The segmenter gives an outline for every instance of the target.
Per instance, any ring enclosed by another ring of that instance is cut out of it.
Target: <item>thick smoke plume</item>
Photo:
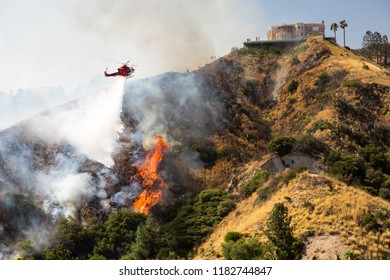
[[[87,0],[52,1],[46,0],[30,1],[26,0],[14,1],[2,0],[0,12],[0,59],[2,63],[1,72],[0,92],[15,91],[32,87],[53,86],[63,86],[67,95],[72,90],[104,70],[106,66],[114,68],[105,58],[123,62],[132,57],[134,63],[146,65],[137,69],[137,77],[147,77],[170,71],[194,70],[210,61],[210,57],[226,55],[233,46],[241,47],[246,38],[258,36],[262,17],[261,2],[254,0],[203,0],[191,1],[173,0],[161,1],[157,0],[127,1]]]
[[[128,158],[125,164],[135,166],[141,171],[140,165],[145,162],[145,158],[150,151],[154,151],[156,147],[156,136],[160,136],[168,143],[169,148],[158,170],[168,186],[163,192],[163,199],[176,187],[175,192],[185,192],[187,188],[191,188],[194,180],[193,176],[199,174],[204,167],[197,147],[204,145],[213,148],[211,136],[223,128],[221,119],[225,115],[224,107],[219,99],[218,92],[208,86],[203,79],[193,73],[167,73],[152,78],[131,81],[125,85],[125,90],[122,116],[124,123],[131,124],[126,126],[121,136],[123,142],[121,147],[125,150],[130,149]],[[118,207],[130,207],[132,199],[137,199],[145,188],[136,180],[137,176],[129,176],[129,172],[124,174],[120,180],[127,183],[117,186],[118,190],[111,198],[111,202]],[[122,169],[116,165],[115,169]],[[117,162],[122,166],[122,162]]]
[[[219,119],[223,113],[223,107],[220,103],[216,92],[205,84],[202,79],[191,73],[182,74],[176,73],[169,73],[152,78],[133,82],[128,84],[125,89],[124,109],[131,117],[136,127],[136,131],[133,137],[137,140],[142,142],[144,147],[148,147],[150,143],[155,143],[155,135],[161,135],[172,144],[182,144],[194,139],[200,139],[209,136],[211,132],[215,132],[220,124]]]
[[[124,81],[122,78],[115,81],[115,83],[112,87],[100,89],[96,92],[89,94],[83,98],[69,104],[65,107],[59,107],[55,110],[50,110],[45,114],[40,114],[28,121],[27,129],[34,135],[38,136],[41,140],[51,144],[60,144],[64,142],[68,143],[77,149],[78,152],[86,156],[90,159],[100,162],[108,166],[112,166],[113,162],[111,155],[113,151],[115,142],[122,129],[120,114],[122,106],[122,101]]]
[[[21,203],[17,202],[26,199],[39,210],[34,217],[14,216],[11,223],[18,225],[12,229],[20,235],[17,239],[40,237],[34,241],[37,245],[48,239],[36,233],[38,229],[45,228],[43,223],[44,219],[54,220],[64,216],[79,219],[80,209],[91,201],[103,211],[110,211],[110,207],[126,207],[139,196],[144,187],[131,181],[130,173],[115,190],[106,187],[121,181],[114,172],[115,168],[113,158],[121,155],[121,150],[129,143],[135,143],[134,150],[126,160],[120,163],[130,167],[144,156],[143,151],[147,150],[157,135],[162,135],[172,146],[170,159],[164,163],[161,173],[167,180],[168,188],[171,184],[183,186],[188,178],[184,170],[203,168],[198,152],[191,145],[207,140],[209,136],[220,128],[220,117],[224,115],[224,110],[218,99],[218,93],[207,85],[203,80],[193,73],[168,73],[153,78],[130,81],[124,84],[123,80],[114,80],[113,85],[90,93],[82,98],[46,111],[0,133],[0,215],[8,212]],[[12,243],[3,243],[0,238],[3,257],[10,258],[14,252]],[[15,193],[20,195],[4,204],[1,194]],[[1,232],[10,231],[1,223]],[[41,234],[49,234],[49,228]],[[128,126],[124,130],[123,122]]]
[[[41,237],[43,233],[48,234],[49,230],[44,220],[54,221],[60,217],[70,217],[78,219],[80,209],[85,203],[89,203],[92,199],[99,200],[102,208],[107,205],[107,195],[105,188],[108,182],[115,183],[116,179],[110,168],[113,164],[112,156],[117,145],[118,137],[123,128],[120,117],[123,97],[124,79],[115,79],[110,87],[101,88],[67,104],[55,107],[20,123],[15,126],[0,132],[0,221],[6,221],[7,229],[1,222],[0,245],[3,257],[9,258],[14,252],[9,243],[14,239],[31,238],[37,246],[48,238]],[[10,215],[14,211],[21,214]],[[26,205],[32,209],[24,209]],[[3,237],[7,240],[3,245]],[[38,214],[30,215],[29,212]],[[8,238],[4,237],[10,234]]]

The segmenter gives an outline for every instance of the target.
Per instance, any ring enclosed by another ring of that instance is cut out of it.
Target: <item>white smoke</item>
[[[142,143],[144,147],[149,148],[155,141],[155,135],[162,135],[171,145],[180,142],[187,137],[203,137],[214,129],[217,122],[217,118],[221,117],[222,108],[214,91],[207,87],[200,78],[191,73],[186,74],[172,73],[168,73],[159,76],[128,84],[125,89],[126,93],[125,100],[126,108],[133,119],[136,127],[136,132],[133,138],[137,141]]]
[[[135,128],[133,134],[127,136],[147,149],[154,145],[156,135],[161,135],[170,146],[169,150],[178,154],[175,158],[182,170],[177,170],[177,166],[170,167],[170,172],[178,176],[180,172],[189,172],[193,175],[199,175],[204,166],[199,153],[194,147],[200,147],[207,143],[211,149],[213,145],[210,136],[223,128],[222,120],[226,112],[223,104],[219,98],[218,92],[208,86],[202,78],[193,73],[167,73],[162,75],[126,84],[123,110],[130,118]],[[190,177],[189,173],[179,178]]]
[[[89,94],[73,103],[69,103],[66,107],[63,106],[49,111],[45,114],[38,115],[28,121],[28,128],[29,132],[37,136],[47,143],[56,144],[67,143],[75,147],[78,152],[109,167],[113,165],[112,155],[118,135],[123,128],[120,117],[122,105],[124,79],[121,78],[116,80],[112,87],[101,89],[96,92]]]
[[[48,173],[43,172],[39,172],[36,177],[36,191],[38,196],[43,198],[43,208],[45,212],[53,215],[54,217],[67,216],[75,217],[76,210],[80,207],[82,203],[86,201],[94,195],[95,191],[93,184],[91,175],[87,173],[78,173],[78,164],[67,159],[61,161],[63,162],[61,168],[52,170]]]
[[[167,127],[164,115],[163,117],[166,104],[164,94],[159,86],[150,81],[147,81],[134,88],[132,87],[130,94],[131,98],[130,102],[128,104],[132,117],[136,119],[137,125],[136,138],[142,142],[144,147],[150,147],[155,141],[155,136],[160,135],[167,140]]]
[[[98,0],[61,0],[57,1],[43,0],[32,1],[26,0],[11,1],[2,0],[0,6],[0,60],[2,64],[0,71],[0,91],[7,92],[21,88],[49,86],[62,86],[67,94],[81,83],[91,79],[97,73],[102,73],[106,66],[115,67],[107,62],[104,58],[123,61],[133,57],[134,63],[146,65],[146,68],[137,68],[137,77],[146,77],[169,71],[186,70],[194,70],[210,61],[210,56],[222,56],[229,52],[232,47],[241,47],[246,38],[258,36],[261,29],[263,14],[260,1],[254,0],[201,0],[193,1],[171,0],[116,1]]]

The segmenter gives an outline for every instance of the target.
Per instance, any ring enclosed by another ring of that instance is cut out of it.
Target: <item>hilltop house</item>
[[[323,20],[321,23],[304,23],[300,22],[293,24],[285,24],[276,26],[272,26],[270,30],[267,32],[267,36],[268,40],[259,40],[257,37],[255,41],[251,41],[249,38],[244,44],[245,47],[258,49],[261,48],[268,48],[273,47],[282,50],[290,48],[298,45],[305,41],[307,37],[318,36],[325,36],[325,25]]]
[[[304,23],[300,22],[293,24],[285,24],[281,25],[273,26],[271,28],[267,33],[267,40],[300,40],[305,39],[312,36],[324,36],[325,32],[325,25],[323,20],[321,23]]]

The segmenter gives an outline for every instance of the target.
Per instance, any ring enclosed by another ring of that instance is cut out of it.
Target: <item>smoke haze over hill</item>
[[[185,174],[186,170],[201,170],[203,166],[197,151],[189,148],[193,142],[202,141],[220,128],[220,119],[224,114],[224,110],[218,99],[217,92],[206,85],[202,79],[191,73],[168,73],[156,77],[127,82],[122,78],[113,79],[111,85],[92,91],[83,97],[62,105],[49,109],[5,130],[0,133],[0,215],[18,206],[19,200],[6,203],[2,193],[6,196],[10,193],[20,194],[22,199],[29,199],[30,203],[37,206],[50,221],[55,221],[62,216],[80,220],[80,209],[93,202],[95,210],[104,213],[112,211],[116,207],[132,210],[130,202],[143,191],[139,182],[132,182],[131,172],[133,163],[142,162],[145,150],[153,149],[156,135],[162,135],[172,147],[176,154],[165,167],[171,183],[183,187],[189,179]],[[0,223],[7,232],[12,231],[9,225],[17,224],[18,235],[13,238],[22,239],[43,227],[41,217],[39,222],[30,222],[37,217],[23,217],[23,221],[19,216],[10,219],[5,226]],[[2,252],[5,258],[10,258],[14,251],[7,241]],[[114,161],[127,170],[123,175],[115,172],[119,167],[114,165]],[[119,161],[126,149],[130,149],[130,155]],[[51,232],[48,226],[46,233]],[[178,165],[182,167],[176,171]],[[36,243],[42,242],[32,239]]]
[[[106,59],[126,62],[131,57],[134,63],[146,66],[137,69],[137,78],[158,74],[166,71],[194,69],[210,61],[211,56],[222,55],[229,51],[232,46],[240,46],[247,33],[255,34],[256,27],[261,17],[258,10],[253,9],[254,4],[248,5],[239,5],[240,1],[231,0],[227,1],[216,0],[212,1],[157,1],[153,0],[143,1],[55,1],[41,0],[37,2],[25,1],[1,1],[0,23],[3,27],[0,34],[0,58],[2,62],[0,91],[5,92],[22,88],[42,86],[63,86],[67,94],[76,87],[88,82],[98,73],[102,73],[106,66],[117,67]],[[239,20],[243,15],[257,23],[250,25]],[[242,30],[246,30],[243,35]]]

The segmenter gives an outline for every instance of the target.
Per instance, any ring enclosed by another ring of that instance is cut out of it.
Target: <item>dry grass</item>
[[[342,97],[351,107],[358,98],[356,88],[344,86],[342,82],[356,80],[361,83],[371,84],[376,83],[382,86],[390,86],[389,71],[343,48],[317,38],[313,38],[306,41],[304,50],[295,54],[300,63],[288,66],[290,70],[287,75],[284,82],[277,91],[279,95],[277,104],[270,109],[259,110],[255,111],[250,101],[245,108],[252,113],[252,121],[247,117],[239,116],[247,121],[240,123],[244,132],[237,137],[231,133],[232,137],[216,138],[216,147],[219,154],[226,154],[242,162],[248,162],[251,155],[265,146],[265,137],[258,139],[256,143],[248,138],[253,129],[249,124],[253,123],[254,116],[263,119],[269,126],[272,133],[271,137],[283,135],[299,136],[319,120],[324,120],[336,126],[340,124],[340,112],[333,102],[336,96]],[[385,254],[389,254],[390,235],[388,231],[369,231],[360,225],[363,215],[368,212],[374,213],[382,209],[390,210],[390,203],[323,175],[306,173],[276,192],[262,204],[255,206],[256,193],[238,204],[237,209],[226,217],[202,246],[196,258],[216,258],[221,256],[221,244],[226,233],[230,231],[241,231],[265,241],[263,231],[267,218],[275,203],[284,201],[289,209],[296,235],[305,240],[311,235],[318,237],[335,236],[352,251],[364,258],[379,258]],[[277,83],[277,71],[266,60],[262,60],[260,71],[258,66],[260,60],[254,56],[244,57],[244,64],[232,54],[228,59],[242,66],[242,72],[237,72],[236,77],[255,81],[271,92],[274,88],[265,82],[267,77]],[[208,186],[227,187],[238,165],[220,162],[205,174]],[[350,139],[343,134],[335,140],[330,129],[316,131],[313,135],[331,148],[338,148],[350,145]],[[373,114],[370,122],[374,125],[387,124],[390,119],[390,114],[375,103],[363,103]],[[330,82],[323,87],[316,86],[316,81],[322,72],[328,74]],[[283,67],[291,53],[279,58],[274,57],[268,61]],[[261,164],[256,163],[249,173],[249,166],[241,177],[237,176],[239,185]],[[294,78],[300,84],[295,93],[288,93],[288,85]],[[381,94],[381,103],[384,108],[389,108],[390,95],[385,92]],[[357,130],[366,131],[366,127],[351,121],[351,126]],[[238,104],[246,99],[237,94]],[[235,95],[239,89],[230,89]],[[260,159],[262,155],[256,155],[255,160]],[[363,69],[362,65],[367,65],[369,69]]]
[[[321,119],[334,123],[337,119],[337,111],[331,106],[331,102],[335,95],[340,95],[348,101],[354,98],[352,91],[342,85],[343,81],[348,80],[356,80],[362,83],[372,84],[375,83],[385,86],[390,86],[389,71],[379,65],[353,53],[353,52],[317,38],[311,38],[306,42],[307,50],[297,55],[300,63],[292,67],[289,76],[279,90],[280,95],[278,104],[268,115],[268,120],[273,123],[272,130],[274,135],[286,134],[291,135],[300,133],[308,128],[315,122]],[[317,79],[322,72],[328,74],[331,80],[324,88],[320,88],[315,84]],[[288,93],[288,88],[289,82],[293,79],[299,82],[298,90],[293,94]],[[390,98],[390,94],[383,96],[384,103],[388,103]],[[291,99],[297,100],[293,106],[289,105]],[[369,70],[364,70],[362,67],[363,63],[369,67]],[[289,122],[288,126],[284,125]]]
[[[373,197],[366,193],[324,175],[312,174],[305,172],[297,179],[292,181],[274,194],[268,201],[260,205],[255,205],[256,194],[239,203],[236,210],[229,214],[220,224],[202,246],[196,258],[201,259],[214,259],[221,255],[221,244],[226,233],[230,231],[239,231],[258,238],[262,241],[266,241],[263,231],[267,219],[275,203],[284,202],[289,210],[295,235],[305,240],[308,234],[316,236],[339,236],[343,244],[349,246],[349,250],[354,252],[365,258],[378,258],[385,253],[390,254],[389,244],[390,240],[390,232],[368,231],[359,225],[359,221],[364,213],[381,209],[390,210],[390,203],[377,197]],[[336,251],[337,248],[330,248]],[[286,200],[286,196],[291,199]]]

